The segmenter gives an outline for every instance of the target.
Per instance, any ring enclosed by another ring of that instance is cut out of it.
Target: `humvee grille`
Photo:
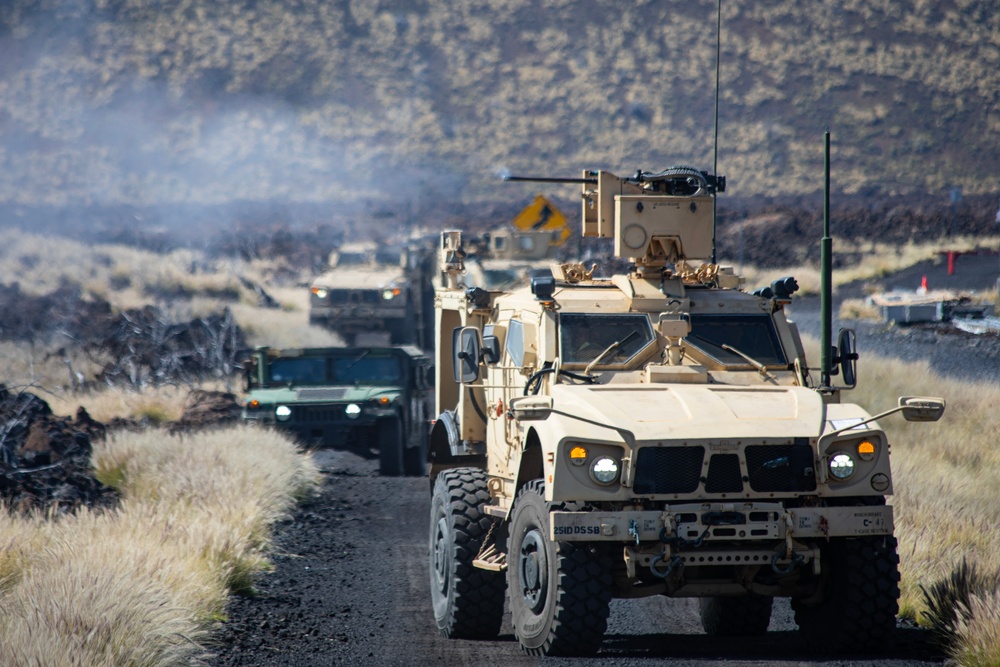
[[[754,492],[795,492],[812,491],[816,489],[813,449],[809,444],[792,444],[790,445],[758,445],[746,447],[746,458],[750,487]]]
[[[716,454],[711,457],[705,487],[706,493],[726,493],[743,491],[743,483],[738,454]]]
[[[311,405],[307,406],[299,405],[291,406],[293,414],[292,415],[294,422],[299,423],[332,422],[346,418],[343,405]]]
[[[691,493],[697,490],[700,483],[705,450],[703,446],[646,447],[639,450],[637,455],[635,479],[633,483],[634,492],[640,494],[668,494]]]

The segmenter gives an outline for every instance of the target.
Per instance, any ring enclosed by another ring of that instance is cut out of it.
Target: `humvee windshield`
[[[319,357],[300,357],[296,358],[282,358],[271,361],[270,366],[270,378],[273,383],[285,383],[292,382],[298,384],[323,384],[327,382],[328,375],[327,370],[327,359]]]
[[[273,360],[270,364],[271,383],[282,384],[292,383],[298,385],[374,385],[397,384],[402,380],[402,371],[396,357],[372,357],[355,355],[351,357],[338,357],[334,358],[318,357],[282,358]]]
[[[723,349],[722,345],[729,345],[766,366],[787,366],[788,362],[781,347],[773,320],[767,314],[755,315],[701,315],[691,314],[691,332],[685,340],[709,356],[723,364],[730,365],[747,366],[747,361],[738,355]]]
[[[638,313],[616,314],[612,315],[563,313],[559,315],[560,337],[560,356],[563,364],[572,363],[588,364],[598,357],[614,343],[619,342],[618,347],[607,353],[598,365],[611,365],[626,364],[653,339],[653,331],[647,315]]]
[[[355,357],[351,358],[336,358],[333,363],[333,376],[335,384],[396,384],[402,380],[402,372],[398,360],[394,357]]]

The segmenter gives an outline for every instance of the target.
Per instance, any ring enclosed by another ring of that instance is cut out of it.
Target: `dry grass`
[[[882,321],[882,315],[880,309],[863,299],[844,299],[841,303],[838,314],[839,319],[855,320],[860,319]]]
[[[253,574],[267,567],[266,555],[271,525],[316,484],[317,471],[292,442],[276,432],[240,427],[186,436],[170,436],[162,432],[117,433],[95,448],[94,461],[100,478],[121,488],[124,498],[120,509],[103,513],[83,512],[53,521],[0,515],[0,637],[5,665],[172,665],[184,663],[202,651],[197,643],[206,638],[224,611],[228,591],[249,589]]]

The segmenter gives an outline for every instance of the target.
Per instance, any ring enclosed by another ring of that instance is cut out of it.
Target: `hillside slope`
[[[0,203],[28,205],[219,203],[234,201],[340,202],[404,200],[413,212],[441,197],[481,203],[521,194],[498,190],[495,175],[504,170],[571,176],[586,166],[623,172],[686,163],[708,170],[712,164],[716,15],[714,2],[669,3],[650,0],[505,0],[486,4],[460,0],[180,0],[168,3],[134,0],[7,0],[0,9]],[[726,0],[723,9],[719,170],[730,177],[730,194],[780,196],[816,193],[821,185],[822,131],[833,132],[835,188],[861,196],[976,194],[1000,191],[1000,17],[989,0],[846,0],[827,4]]]

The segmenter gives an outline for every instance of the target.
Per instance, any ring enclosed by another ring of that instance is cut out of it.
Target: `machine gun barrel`
[[[569,178],[521,176],[504,176],[503,181],[524,182],[566,183],[569,184],[589,184],[596,185],[598,182],[596,178]]]

